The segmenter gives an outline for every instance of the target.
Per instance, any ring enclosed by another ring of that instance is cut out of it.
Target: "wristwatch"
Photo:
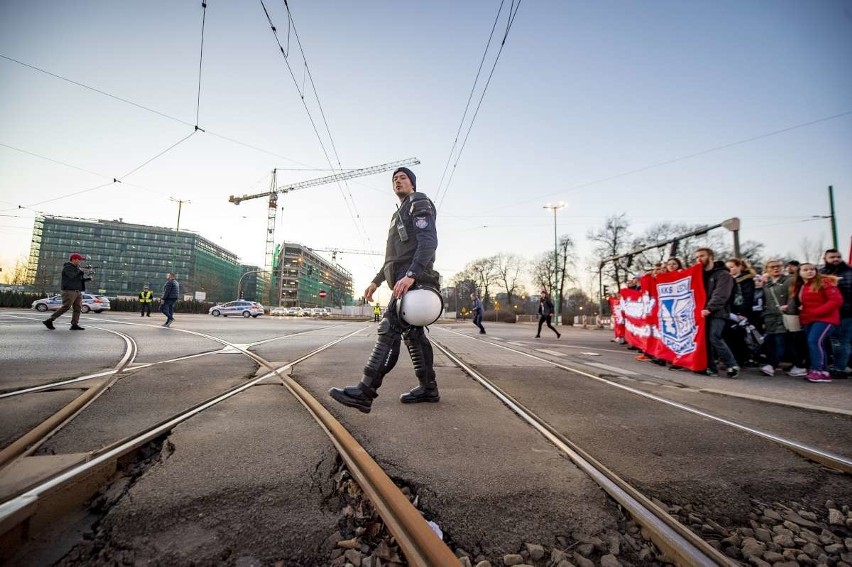
[[[416,279],[416,274],[412,271],[410,270],[406,272],[405,276],[414,279]]]

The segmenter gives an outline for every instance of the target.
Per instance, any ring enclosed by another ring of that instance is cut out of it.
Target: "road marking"
[[[631,376],[635,376],[639,375],[639,373],[608,365],[601,363],[588,362],[587,365],[592,366],[613,372],[620,375]]]
[[[245,344],[233,343],[235,344],[225,346],[224,348],[217,352],[217,354],[241,354],[254,344],[253,343]]]
[[[544,349],[536,349],[537,351],[555,356],[562,357],[566,356],[566,355],[560,352]]]
[[[584,355],[595,356],[602,356],[598,353],[592,352],[582,352],[580,353]]]

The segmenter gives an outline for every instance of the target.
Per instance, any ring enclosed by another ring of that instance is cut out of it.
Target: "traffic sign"
[[[320,290],[319,293],[319,297],[321,298],[325,298],[327,294],[325,290]]]

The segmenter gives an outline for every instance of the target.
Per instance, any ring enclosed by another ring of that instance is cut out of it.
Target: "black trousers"
[[[151,309],[151,302],[144,302],[140,304],[140,309],[141,315],[145,315],[147,313],[150,317]]]
[[[545,322],[550,329],[559,336],[559,332],[551,325],[552,315],[546,315],[548,316],[541,315],[539,320],[537,336],[540,336],[541,330]]]

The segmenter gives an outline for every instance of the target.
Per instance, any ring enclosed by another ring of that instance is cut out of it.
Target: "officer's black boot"
[[[431,346],[425,336],[421,336],[424,332],[422,328],[412,328],[409,335],[404,339],[410,354],[419,385],[408,392],[400,396],[400,402],[405,403],[416,403],[429,402],[434,403],[440,400],[437,384],[435,380],[435,373],[432,367],[432,355]]]
[[[355,408],[365,413],[370,413],[372,402],[377,396],[377,391],[382,383],[383,377],[389,370],[388,361],[396,358],[392,356],[393,343],[388,341],[388,336],[381,335],[376,343],[367,364],[364,369],[361,382],[354,386],[342,388],[331,388],[329,392],[330,396],[341,404]]]

